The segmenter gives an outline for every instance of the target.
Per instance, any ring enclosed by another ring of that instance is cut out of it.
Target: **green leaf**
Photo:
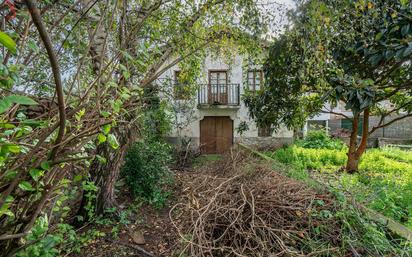
[[[16,95],[11,95],[6,98],[8,98],[12,101],[17,104],[28,105],[37,105],[38,103],[32,99],[26,96]]]
[[[409,1],[410,0],[400,0],[401,5],[404,7],[406,7],[408,5]]]
[[[45,170],[49,170],[51,168],[50,163],[51,162],[46,161],[44,162],[42,162],[40,166],[41,166],[41,168]]]
[[[39,50],[39,48],[36,43],[33,39],[29,39],[31,40],[28,40],[27,44],[28,48],[37,53]]]
[[[37,102],[36,102],[30,98],[25,96],[15,95],[10,95],[0,100],[0,113],[2,113],[6,111],[11,108],[11,107],[14,103],[18,104],[27,105],[37,105]]]
[[[375,37],[375,41],[379,41],[382,37],[383,35],[384,34],[380,32],[378,33],[377,33]]]
[[[382,59],[382,55],[381,54],[378,54],[374,55],[369,58],[369,62],[370,62],[372,66],[376,66]]]
[[[1,31],[0,32],[0,44],[1,44],[7,48],[8,50],[14,54],[16,53],[16,44],[12,38],[5,33]]]
[[[107,138],[106,137],[103,133],[99,133],[97,137],[97,138],[99,142],[99,144],[106,142]]]
[[[109,134],[108,137],[108,142],[113,149],[117,149],[120,146],[116,138],[113,134]]]
[[[1,208],[0,209],[0,217],[4,215],[11,216],[9,217],[14,217],[14,213],[13,212],[9,210],[9,208],[11,204],[14,200],[15,199],[11,196],[8,196],[5,201],[5,202]]]
[[[15,128],[16,126],[14,124],[6,123],[2,123],[1,125],[0,123],[0,128],[11,129]]]
[[[107,162],[106,158],[102,157],[104,156],[96,155],[97,160],[101,163],[104,164],[108,163]]]
[[[406,36],[409,32],[410,26],[410,24],[407,24],[403,26],[401,30],[401,32],[402,36]]]
[[[6,97],[0,100],[0,114],[6,111],[12,107],[13,103],[11,100]]]
[[[405,57],[409,56],[412,52],[412,42],[410,43],[409,44],[407,48],[406,48],[403,54],[404,58]]]
[[[30,173],[30,174],[33,179],[33,180],[38,181],[40,177],[44,175],[44,170],[36,169],[31,169],[29,173]]]
[[[6,181],[8,181],[16,177],[17,173],[17,171],[13,170],[9,170],[11,171],[7,171],[4,177]]]
[[[73,182],[78,182],[82,180],[83,178],[83,176],[81,175],[76,175],[73,180]]]
[[[19,153],[21,149],[20,146],[12,144],[7,144],[2,146],[2,152],[4,151],[14,153]]]
[[[19,184],[19,188],[25,191],[35,191],[35,190],[32,186],[28,181],[24,181]]]
[[[111,125],[109,124],[107,124],[103,126],[102,129],[103,133],[106,135],[110,132],[111,128]]]
[[[75,114],[75,117],[77,121],[80,121],[83,116],[84,116],[85,112],[85,108],[82,109]]]
[[[103,116],[102,117],[106,118],[110,116],[110,113],[106,111],[101,111],[101,113],[99,113]]]

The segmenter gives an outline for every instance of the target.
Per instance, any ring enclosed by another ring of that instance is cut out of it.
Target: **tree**
[[[212,50],[236,45],[245,50],[251,50],[261,32],[258,18],[260,14],[253,0],[155,1],[94,1],[84,0],[40,1],[16,1],[12,11],[17,11],[1,26],[6,30],[0,34],[0,43],[2,47],[0,74],[1,97],[0,106],[0,169],[0,245],[4,255],[10,255],[30,244],[20,245],[19,239],[28,235],[40,217],[52,224],[58,216],[63,220],[69,210],[55,212],[55,205],[64,205],[67,201],[79,198],[84,184],[94,180],[99,189],[95,211],[100,212],[116,203],[114,187],[125,152],[139,134],[139,118],[146,100],[142,90],[154,86],[157,78],[173,65],[180,64],[193,76],[197,75],[207,46]],[[256,34],[254,38],[243,36],[245,31]],[[1,12],[10,10],[2,6]]]
[[[412,16],[412,4],[408,1],[361,1],[357,2],[345,1],[319,1],[313,0],[301,5],[297,12],[293,26],[271,46],[270,55],[265,64],[266,88],[256,96],[251,95],[246,97],[246,103],[249,107],[251,115],[260,123],[270,124],[276,127],[283,123],[290,128],[302,126],[305,119],[322,112],[331,113],[352,120],[352,125],[346,169],[349,172],[357,171],[360,158],[366,149],[368,137],[378,129],[389,125],[399,120],[412,116],[412,86],[411,82],[412,30],[410,23]],[[337,105],[342,103],[354,114],[350,117],[333,109]],[[376,126],[369,128],[370,115],[380,115],[380,121]],[[362,129],[360,143],[357,138],[360,121]],[[331,109],[324,109],[327,104],[331,105]]]

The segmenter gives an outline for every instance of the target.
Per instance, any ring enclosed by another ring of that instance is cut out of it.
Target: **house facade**
[[[221,58],[209,56],[203,62],[202,73],[197,79],[197,91],[193,99],[179,99],[180,95],[175,93],[173,101],[176,105],[191,102],[191,106],[187,106],[185,111],[177,114],[175,127],[169,137],[171,142],[176,143],[183,138],[190,141],[192,147],[200,148],[203,153],[221,153],[227,151],[234,143],[238,142],[259,147],[273,147],[280,146],[293,142],[293,132],[284,128],[274,131],[258,127],[248,114],[248,110],[241,98],[247,88],[252,91],[260,89],[263,81],[263,73],[259,66],[251,65],[245,65],[246,61],[242,56],[238,55],[228,64]],[[175,66],[165,72],[160,79],[171,81],[175,92],[179,87],[179,67]]]

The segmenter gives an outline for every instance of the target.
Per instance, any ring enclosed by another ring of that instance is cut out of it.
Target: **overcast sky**
[[[286,14],[287,11],[295,8],[296,6],[293,0],[258,0],[258,4],[263,12],[271,17],[272,21],[269,35],[270,37],[274,37],[279,34],[284,30],[284,26],[288,23],[288,20]]]

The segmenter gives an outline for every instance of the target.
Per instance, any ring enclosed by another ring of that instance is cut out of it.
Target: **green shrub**
[[[126,155],[125,162],[122,169],[122,173],[129,188],[133,196],[144,199],[156,207],[161,208],[165,203],[169,193],[164,191],[163,187],[168,180],[168,172],[167,165],[171,159],[171,147],[167,144],[159,142],[147,141],[139,141],[133,145]]]
[[[320,149],[322,148],[327,149],[335,149],[339,150],[345,148],[346,145],[340,140],[338,139],[332,139],[325,130],[317,130],[315,131],[309,131],[303,140],[298,140],[296,143],[297,146],[300,146],[305,148]]]
[[[292,164],[301,168],[310,170],[327,171],[335,171],[345,164],[347,160],[346,150],[317,149],[309,149],[301,147],[293,146],[286,148],[280,149],[270,154],[271,157],[278,160],[283,163],[288,164]]]

